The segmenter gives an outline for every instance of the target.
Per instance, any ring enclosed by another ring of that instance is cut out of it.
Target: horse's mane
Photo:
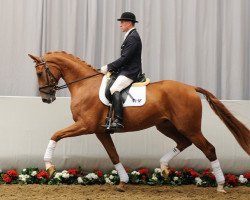
[[[96,70],[98,69],[96,69],[91,65],[86,62],[87,61],[82,60],[78,57],[73,55],[74,54],[70,54],[64,51],[56,51],[52,52],[48,52],[45,54],[49,55],[47,54],[62,54],[72,60],[80,64],[85,65],[86,65],[94,70],[98,71]]]

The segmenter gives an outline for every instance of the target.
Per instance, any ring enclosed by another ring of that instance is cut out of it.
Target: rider
[[[121,95],[121,91],[127,87],[134,81],[136,80],[138,76],[142,73],[141,55],[142,49],[142,45],[140,37],[135,27],[135,23],[137,23],[136,18],[134,14],[130,12],[124,12],[121,16],[117,21],[120,21],[120,27],[122,32],[126,32],[121,48],[121,57],[109,64],[101,67],[101,72],[105,74],[109,71],[117,73],[117,78],[114,83],[111,87],[110,90],[112,97],[112,102],[114,109],[115,120],[111,123],[111,129],[117,129],[124,128],[123,123],[123,105]]]

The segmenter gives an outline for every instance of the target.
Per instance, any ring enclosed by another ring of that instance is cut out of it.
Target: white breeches
[[[132,79],[125,77],[127,76],[120,75],[120,77],[119,75],[113,84],[110,89],[111,95],[113,95],[113,93],[118,91],[119,92],[120,92],[131,84],[133,81]]]

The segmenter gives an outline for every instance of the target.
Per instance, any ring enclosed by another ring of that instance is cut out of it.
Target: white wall
[[[70,99],[66,97],[57,98],[54,103],[49,105],[42,103],[40,98],[36,97],[7,97],[1,96],[0,101],[0,169],[6,169],[15,168],[19,170],[23,168],[33,166],[43,168],[43,156],[50,137],[57,130],[67,126],[72,123],[71,114],[69,109]],[[155,168],[159,166],[159,159],[169,150],[176,145],[174,142],[160,133],[155,128],[151,128],[140,132],[117,134],[112,135],[120,157],[125,166],[132,168],[145,167]],[[203,101],[203,123],[202,127],[204,135],[216,148],[218,157],[221,163],[224,172],[240,173],[250,171],[250,158],[240,147],[230,132],[209,107],[207,103]],[[54,162],[58,169],[62,169],[81,166],[86,170],[91,170],[97,168],[105,170],[113,168],[112,164],[107,154],[101,144],[94,135],[87,135],[74,138],[65,139],[59,142],[56,148]],[[173,160],[171,161],[170,165],[177,168],[190,167],[197,169],[203,169],[210,166],[208,161],[202,153],[193,145],[180,154]],[[250,118],[249,114],[250,108],[250,101],[223,101],[224,104],[243,122],[250,128]]]

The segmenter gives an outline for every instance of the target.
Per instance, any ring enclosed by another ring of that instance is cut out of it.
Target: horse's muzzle
[[[56,98],[57,97],[51,97],[49,98],[42,98],[42,100],[44,103],[48,103],[49,104],[53,102]]]

